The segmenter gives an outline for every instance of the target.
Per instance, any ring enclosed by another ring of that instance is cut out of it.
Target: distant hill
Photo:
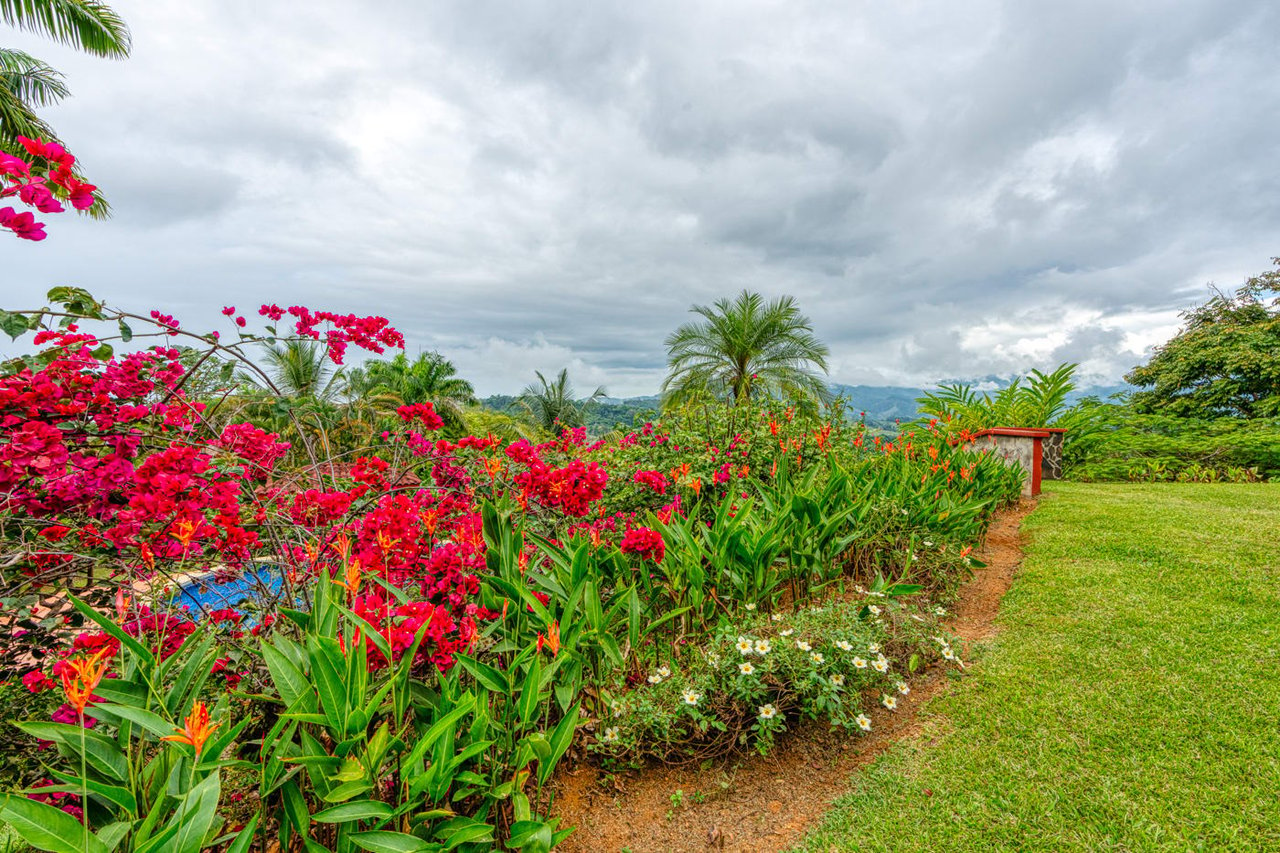
[[[926,389],[904,386],[877,386],[832,384],[832,392],[848,401],[848,409],[856,419],[863,411],[869,427],[892,430],[898,421],[908,422],[918,415],[917,399],[923,395]],[[587,422],[590,434],[599,435],[618,427],[629,428],[639,422],[657,418],[659,398],[654,395],[627,398],[606,397],[589,408]],[[1087,396],[1095,396],[1104,400],[1116,393],[1133,390],[1130,386],[1121,384],[1082,387],[1068,397],[1073,402]],[[493,395],[480,400],[483,406],[498,411],[507,411],[516,398],[510,395]],[[1008,378],[993,376],[961,381],[979,387],[1002,387],[1008,383]]]

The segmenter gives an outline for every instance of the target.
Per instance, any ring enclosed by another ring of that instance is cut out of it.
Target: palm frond
[[[98,0],[0,0],[0,20],[17,28],[43,35],[61,43],[94,55],[109,58],[123,58],[129,55],[131,48],[131,36],[127,26],[115,11]]]

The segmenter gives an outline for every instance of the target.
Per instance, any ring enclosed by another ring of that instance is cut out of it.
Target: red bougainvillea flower
[[[177,728],[175,734],[163,737],[162,740],[189,744],[194,748],[197,759],[209,737],[222,724],[216,723],[211,725],[208,711],[203,701],[195,701],[191,713],[185,718],[183,727]]]
[[[397,409],[397,414],[403,421],[408,422],[418,421],[429,431],[441,429],[444,424],[442,418],[436,412],[432,403],[428,402],[402,406]]]
[[[666,478],[661,472],[654,470],[640,470],[635,473],[633,480],[636,483],[649,488],[657,494],[662,495],[666,494],[667,484]]]
[[[638,527],[627,531],[619,547],[625,553],[632,553],[643,559],[648,559],[660,564],[665,554],[665,544],[661,536],[658,532],[646,527]]]

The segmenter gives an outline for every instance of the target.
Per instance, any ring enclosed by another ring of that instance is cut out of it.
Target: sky
[[[406,337],[408,352],[439,349],[482,394],[518,392],[534,375],[566,368],[581,391],[603,384],[614,397],[656,393],[665,372],[665,336],[690,317],[688,310],[746,290],[793,295],[831,351],[830,379],[847,384],[916,385],[1080,362],[1085,382],[1113,383],[1178,330],[1178,312],[1206,298],[1208,282],[1233,288],[1280,256],[1280,71],[1275,52],[1280,3],[1225,0],[1158,2],[751,2],[493,2],[489,0],[269,3],[240,0],[120,0],[112,4],[131,27],[135,49],[127,61],[100,60],[0,24],[0,43],[28,51],[63,71],[74,97],[44,112],[115,208],[109,222],[49,215],[47,241],[0,240],[0,308],[33,307],[52,284],[72,284],[142,314],[157,306],[192,328],[228,330],[219,309],[273,303],[388,316]]]

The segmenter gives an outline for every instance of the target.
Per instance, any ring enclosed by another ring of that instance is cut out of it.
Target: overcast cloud
[[[604,383],[615,396],[654,393],[664,372],[663,338],[698,304],[749,289],[796,296],[833,352],[833,381],[907,385],[1080,361],[1090,379],[1112,382],[1177,329],[1177,312],[1202,298],[1206,281],[1233,286],[1280,254],[1280,74],[1274,52],[1280,5],[1272,2],[748,2],[247,2],[239,0],[117,0],[134,33],[135,54],[123,63],[95,59],[0,26],[0,39],[64,70],[75,97],[46,113],[116,209],[110,222],[51,216],[46,242],[0,241],[2,306],[29,307],[53,284],[77,284],[120,305],[168,308],[190,327],[213,327],[222,305],[294,304],[389,316],[406,335],[409,350],[440,349],[485,393],[516,391],[538,370],[568,368],[580,389]]]

